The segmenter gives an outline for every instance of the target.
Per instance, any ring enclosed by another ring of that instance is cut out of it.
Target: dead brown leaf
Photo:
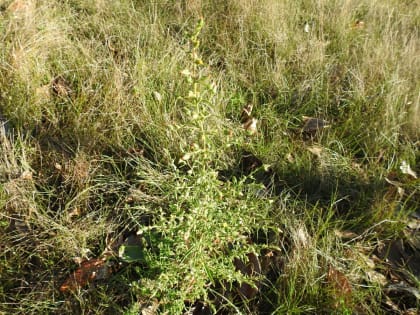
[[[380,264],[391,284],[399,284],[411,288],[415,287],[413,280],[413,276],[419,279],[420,277],[420,249],[419,231],[404,231],[406,235],[404,239],[398,239],[382,244],[375,249],[375,254],[378,258],[378,264]],[[407,306],[414,305],[413,298],[406,289],[406,294],[402,294],[403,290],[398,290],[398,286],[391,290],[394,293],[399,292],[397,298],[402,296],[407,297],[410,302]],[[420,294],[416,296],[420,302]]]
[[[251,135],[253,135],[257,133],[257,126],[258,120],[254,118],[249,119],[249,120],[242,124],[243,128]]]
[[[68,214],[68,218],[71,220],[73,217],[77,217],[80,216],[81,212],[80,208],[78,207],[73,208]]]
[[[290,163],[294,163],[295,161],[295,160],[294,156],[290,153],[289,152],[286,156],[286,160]]]
[[[352,28],[355,29],[362,29],[366,26],[365,25],[364,21],[360,20],[358,20],[353,24]]]
[[[257,119],[252,117],[253,104],[247,104],[242,110],[241,117],[242,127],[251,135],[253,135],[257,133],[257,125],[258,121]]]
[[[407,227],[411,230],[416,231],[420,231],[420,220],[418,219],[410,219],[407,223]]]
[[[251,119],[252,118],[251,113],[252,115],[253,105],[254,104],[248,104],[242,109],[241,118],[242,123],[244,123]]]
[[[61,76],[56,76],[58,77],[54,78],[51,84],[52,90],[57,96],[61,97],[65,97],[69,96],[72,92],[72,91],[69,84],[67,80]]]
[[[344,240],[349,240],[357,237],[358,235],[355,233],[351,231],[345,230],[346,231],[334,230],[334,234],[338,237]]]
[[[370,282],[378,284],[382,286],[385,286],[388,282],[385,276],[382,274],[374,270],[370,270],[366,271],[367,278],[368,278]]]
[[[328,284],[332,290],[335,298],[335,307],[339,307],[343,300],[346,305],[351,304],[352,289],[351,285],[346,275],[332,266],[330,266],[327,275],[327,280]]]
[[[93,259],[82,262],[80,267],[72,274],[66,279],[59,289],[63,293],[67,293],[85,287],[89,283],[95,280],[105,279],[109,277],[112,273],[112,269],[106,262],[106,258],[101,258],[97,259]]]
[[[20,174],[20,179],[29,181],[33,179],[33,175],[31,171],[25,170],[27,171],[22,172],[21,176]]]

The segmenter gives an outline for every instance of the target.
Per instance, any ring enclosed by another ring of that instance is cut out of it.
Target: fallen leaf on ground
[[[417,179],[417,174],[412,170],[410,166],[406,161],[402,161],[400,167],[401,172],[404,174],[410,175],[411,176],[416,179]]]
[[[83,264],[84,259],[81,257],[78,256],[73,258],[74,263],[79,264],[79,266],[82,262]]]
[[[370,282],[378,284],[382,286],[385,286],[387,283],[388,282],[385,276],[382,274],[374,270],[370,270],[365,272]]]
[[[338,270],[332,266],[330,266],[327,275],[327,281],[329,285],[333,291],[335,298],[335,307],[339,307],[340,303],[344,302],[347,306],[351,302],[352,288],[350,283],[345,274]]]
[[[257,131],[257,126],[258,120],[254,118],[251,116],[253,108],[253,104],[248,104],[242,109],[241,118],[242,126],[250,135],[254,135]]]
[[[29,171],[27,170],[23,172],[20,177],[23,180],[31,180],[33,179],[33,175],[31,171]]]
[[[352,27],[355,29],[363,29],[365,25],[364,21],[360,20],[357,20],[353,25]]]
[[[415,248],[414,243],[417,236],[418,238],[418,232],[411,235],[407,234],[406,237],[408,239],[398,239],[391,241],[376,249],[376,255],[380,258],[385,261],[389,264],[390,271],[394,271],[399,281],[404,280],[410,282],[410,277],[407,272],[408,271],[413,275],[420,279],[420,252]]]
[[[254,104],[247,104],[242,110],[241,117],[241,121],[244,123],[250,119],[252,118],[251,113],[252,115],[253,105]]]
[[[399,314],[405,314],[402,310],[417,307],[420,301],[420,293],[416,286],[416,282],[415,278],[420,279],[420,253],[419,249],[416,245],[419,235],[417,230],[410,231],[404,230],[405,234],[405,239],[396,239],[380,245],[375,250],[376,259],[381,266],[381,270],[383,270],[388,280],[389,285],[384,290],[385,296],[389,302],[385,303],[393,308],[397,307],[400,311]]]
[[[99,259],[93,259],[83,262],[79,268],[72,274],[66,279],[59,289],[63,293],[74,291],[85,286],[94,280],[98,280],[108,278],[112,272],[112,270],[106,262],[106,258],[101,258]]]
[[[252,135],[256,134],[257,130],[257,126],[258,120],[254,118],[252,118],[246,122],[242,125],[245,130],[251,135]]]
[[[407,227],[412,230],[420,230],[420,220],[418,219],[414,219],[410,220],[407,224]]]
[[[310,244],[310,237],[305,227],[300,226],[294,231],[293,236],[294,242],[296,247],[299,248],[307,248]]]
[[[312,147],[307,147],[307,150],[319,158],[321,158],[322,152],[323,152],[323,148],[320,146],[310,146]]]
[[[390,178],[385,177],[385,181],[391,185],[396,186],[394,187],[399,187],[403,186],[403,184],[397,181],[389,179]]]
[[[153,91],[153,97],[157,102],[161,102],[162,100],[162,96],[159,92],[155,91]]]
[[[346,231],[334,230],[334,234],[338,237],[344,240],[349,240],[357,237],[358,235],[355,233],[351,231]]]
[[[390,299],[398,305],[400,309],[405,309],[415,307],[419,305],[420,301],[420,291],[416,288],[412,286],[407,285],[403,280],[402,282],[391,284],[384,289],[384,291]]]
[[[71,219],[74,217],[76,217],[80,216],[81,212],[80,208],[78,207],[76,207],[68,213],[68,218]]]
[[[65,79],[61,76],[57,76],[52,82],[51,84],[52,90],[55,94],[61,97],[66,97],[70,95],[72,91],[69,84],[66,79]]]
[[[291,153],[288,153],[286,156],[287,161],[290,163],[294,163],[295,161],[295,159]]]

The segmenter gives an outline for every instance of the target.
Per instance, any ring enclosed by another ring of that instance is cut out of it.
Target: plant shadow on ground
[[[286,191],[290,193],[303,202],[313,206],[316,205],[322,208],[329,208],[333,203],[335,219],[341,220],[350,227],[357,228],[357,233],[368,227],[369,227],[376,215],[373,208],[371,213],[367,213],[363,210],[375,200],[376,192],[385,190],[384,181],[375,178],[367,182],[365,178],[359,178],[356,176],[342,176],[342,174],[335,174],[331,172],[327,175],[319,171],[313,169],[309,170],[302,169],[298,170],[290,168],[278,170],[273,170],[273,167],[264,164],[264,162],[252,153],[248,151],[243,151],[239,153],[236,165],[231,169],[227,170],[223,170],[219,172],[221,180],[230,180],[234,177],[248,176],[252,175],[253,180],[257,183],[264,185],[264,189],[260,192],[262,196],[266,195],[277,196]],[[360,222],[353,222],[355,218],[360,219]],[[316,158],[313,163],[317,163]]]
[[[323,173],[312,169],[307,171],[300,169],[300,171],[285,169],[275,171],[250,151],[243,150],[238,152],[236,162],[232,168],[219,171],[221,181],[227,181],[243,176],[247,176],[264,187],[256,193],[260,198],[280,196],[285,192],[293,195],[295,199],[305,204],[309,207],[315,207],[319,212],[311,212],[309,219],[314,221],[325,220],[331,221],[336,228],[354,232],[353,237],[358,237],[380,221],[387,222],[399,217],[404,217],[417,209],[419,196],[415,189],[413,195],[403,204],[394,201],[396,194],[395,189],[383,180],[376,177],[367,180],[365,176],[345,176],[341,173],[334,174],[330,172],[327,176]],[[415,287],[419,280],[418,265],[416,260],[420,254],[420,247],[418,243],[419,231],[407,229],[401,223],[388,228],[378,228],[377,233],[390,240],[373,247],[367,254],[374,257],[378,257],[376,270],[386,276],[390,283],[400,282],[401,286],[389,284],[382,299],[383,309],[399,314],[398,306],[401,310],[412,310],[418,308],[418,291]],[[287,261],[287,253],[293,250],[293,241],[285,234],[268,237],[265,230],[265,237],[259,238],[254,235],[251,241],[274,244],[272,239],[276,239],[276,245],[280,245],[285,252],[276,252],[273,258],[268,259],[269,263],[265,265],[264,275],[269,284],[276,283],[284,271],[284,266]],[[250,304],[256,303],[254,311],[258,310],[258,314],[270,314],[278,309],[272,302],[272,288],[268,285],[259,287],[258,294],[249,296],[239,293],[238,298],[248,304],[250,296],[254,299]],[[389,200],[378,202],[378,198],[387,194]],[[332,209],[332,214],[321,209]],[[301,217],[308,216],[304,212]],[[411,236],[406,235],[410,230]],[[261,257],[266,258],[264,252]],[[247,264],[253,264],[251,260]],[[389,303],[395,306],[390,307]]]

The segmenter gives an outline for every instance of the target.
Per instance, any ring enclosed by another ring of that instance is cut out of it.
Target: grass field
[[[158,0],[88,0],[0,0],[0,263],[0,314],[415,314],[420,306],[420,139],[420,5],[414,0],[317,0],[236,0]]]

